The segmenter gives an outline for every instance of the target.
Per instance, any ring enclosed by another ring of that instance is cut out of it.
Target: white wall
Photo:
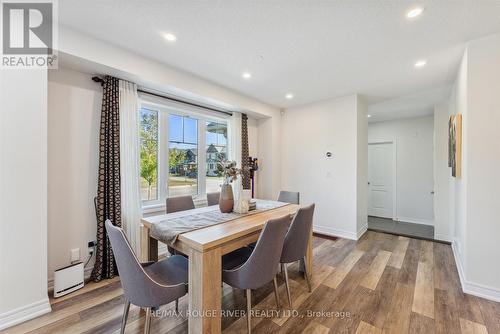
[[[353,239],[358,239],[358,225],[357,218],[358,212],[357,183],[358,172],[357,165],[357,140],[358,124],[357,105],[358,99],[356,95],[316,103],[300,107],[287,109],[282,118],[282,174],[281,183],[284,190],[300,191],[302,204],[316,203],[314,230],[321,233],[341,236]],[[326,151],[332,151],[332,158],[326,158]]]
[[[467,117],[464,121],[467,125],[466,151],[467,157],[467,179],[466,244],[466,279],[482,287],[496,289],[498,299],[500,302],[500,265],[492,265],[491,260],[500,258],[500,245],[499,241],[500,231],[499,215],[500,165],[500,133],[499,129],[500,121],[500,34],[470,42],[467,55],[468,71]]]
[[[466,200],[468,176],[468,163],[469,159],[468,154],[468,104],[467,100],[468,90],[468,49],[466,49],[460,65],[458,75],[451,94],[449,106],[449,114],[462,114],[462,178],[451,178],[451,170],[449,171],[450,179],[450,219],[453,220],[455,228],[455,238],[456,242],[455,246],[460,257],[463,261],[463,267],[467,266],[463,255],[466,253],[467,244],[466,235],[466,220],[467,204]]]
[[[357,171],[357,237],[359,238],[367,229],[368,189],[367,185],[368,167],[368,134],[367,105],[360,96],[357,96],[357,137],[356,135],[357,155],[356,165]]]
[[[70,263],[70,249],[81,248],[81,257],[84,261],[87,256],[87,242],[96,239],[96,224],[93,198],[96,194],[97,188],[98,154],[98,144],[102,90],[100,86],[91,81],[89,75],[69,70],[60,69],[49,71],[48,102],[48,218],[48,268],[49,280],[53,279],[53,271]],[[88,270],[92,269],[92,263],[89,263]]]
[[[494,264],[500,256],[500,244],[497,239],[500,234],[500,225],[498,221],[498,189],[500,189],[500,177],[498,173],[500,169],[500,133],[497,128],[500,123],[500,34],[469,42],[463,57],[449,103],[449,114],[462,114],[462,175],[461,179],[448,176],[449,186],[449,218],[454,228],[455,234],[453,248],[464,292],[494,300],[500,301],[500,266]]]
[[[47,70],[28,70],[0,70],[0,154],[1,158],[0,171],[0,323],[0,329],[13,325],[50,311],[47,293],[47,132]]]
[[[433,142],[434,120],[432,115],[423,117],[411,118],[390,121],[369,123],[368,130],[368,142],[372,143],[376,142],[393,141],[396,145],[396,195],[396,220],[428,224],[432,225],[434,221],[433,203],[434,199],[432,194],[433,188]]]
[[[435,238],[449,242],[453,241],[455,233],[455,227],[453,222],[450,218],[450,169],[448,166],[448,130],[449,108],[448,103],[442,103],[434,107],[434,189],[435,193],[434,198],[434,218]]]

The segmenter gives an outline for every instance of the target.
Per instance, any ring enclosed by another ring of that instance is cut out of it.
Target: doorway
[[[394,187],[395,183],[394,177],[395,173],[394,166],[393,142],[385,142],[381,143],[372,143],[368,145],[368,215],[383,218],[395,219],[394,206],[395,191]]]
[[[434,227],[430,225],[420,223],[407,218],[398,217],[398,174],[397,143],[394,141],[385,141],[381,142],[368,143],[368,229],[376,231],[412,237],[427,239],[434,239]],[[401,190],[407,193],[402,194],[400,206],[410,197],[415,200],[413,204],[420,205],[424,205],[423,201],[419,200],[417,194],[414,189],[404,188]],[[398,171],[404,176],[409,171]],[[404,167],[403,163],[400,168]]]

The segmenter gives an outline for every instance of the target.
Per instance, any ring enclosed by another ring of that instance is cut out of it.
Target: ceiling
[[[378,102],[450,84],[454,79],[466,41],[500,31],[500,1],[490,0],[418,1],[382,1],[340,0],[336,1],[260,0],[219,1],[203,0],[190,1],[180,0],[161,1],[113,0],[65,0],[59,2],[59,14],[61,23],[83,33],[196,75],[277,107],[289,107],[354,93],[364,94],[370,103]],[[413,20],[408,20],[404,14],[416,4],[424,6],[424,14]],[[167,42],[162,36],[169,31],[177,35],[177,42]],[[414,63],[420,59],[427,59],[427,66],[416,70]],[[246,81],[241,75],[245,71],[252,72],[252,78]],[[289,91],[295,96],[290,101],[284,97]]]
[[[451,86],[442,86],[444,87],[435,88],[403,96],[393,99],[370,105],[368,109],[368,115],[370,115],[367,122],[371,123],[399,119],[404,118],[419,117],[433,115],[435,105],[443,101],[448,100],[451,93]]]

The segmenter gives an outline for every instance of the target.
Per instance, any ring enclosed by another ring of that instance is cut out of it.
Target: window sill
[[[142,207],[142,213],[144,214],[161,213],[159,212],[165,213],[166,207],[166,205],[164,204],[153,204],[151,205],[147,205]]]
[[[165,213],[166,209],[166,204],[162,203],[163,204],[153,204],[142,206],[142,213],[146,215],[156,214],[161,213],[161,214]],[[208,205],[207,204],[206,197],[202,196],[198,196],[193,198],[194,203],[196,208],[201,207]]]

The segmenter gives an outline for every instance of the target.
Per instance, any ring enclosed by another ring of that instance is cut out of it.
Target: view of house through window
[[[206,191],[207,193],[220,191],[220,186],[223,181],[221,167],[219,161],[227,159],[227,125],[222,123],[212,122],[206,122]]]
[[[195,197],[203,197],[207,193],[220,191],[220,186],[223,181],[220,161],[227,159],[228,139],[228,128],[224,120],[201,114],[185,113],[181,110],[156,105],[144,102],[139,112],[140,126],[140,187],[141,199],[144,206],[151,206],[164,205],[166,197],[174,197],[188,195]]]
[[[169,115],[168,121],[169,125],[169,134],[168,157],[169,170],[168,187],[168,197],[174,197],[188,195],[198,195],[198,120],[185,116],[173,115]]]
[[[145,201],[158,200],[158,112],[142,108],[140,111],[140,185],[141,200]]]

